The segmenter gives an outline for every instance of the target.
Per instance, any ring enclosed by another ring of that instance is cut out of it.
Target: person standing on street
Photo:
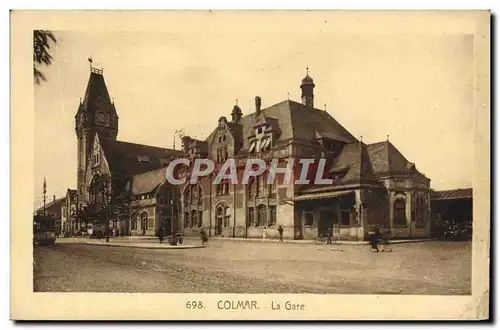
[[[164,235],[164,231],[163,227],[160,227],[157,232],[157,235],[159,239],[159,240],[160,245],[163,241]]]
[[[380,235],[380,230],[378,226],[376,226],[371,238],[371,249],[376,249],[377,252],[380,252],[378,245],[379,245]]]
[[[330,228],[328,228],[327,232],[326,236],[327,234],[327,245],[331,245],[332,243],[332,229]]]
[[[278,228],[279,237],[279,241],[282,242],[283,242],[283,228],[280,224]]]
[[[200,234],[199,233],[202,243],[202,245],[206,245],[205,244],[208,240],[207,234],[206,233],[204,229],[201,229]]]

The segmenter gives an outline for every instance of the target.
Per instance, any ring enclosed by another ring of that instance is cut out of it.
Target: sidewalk
[[[93,245],[107,246],[116,247],[126,247],[150,249],[188,249],[201,248],[205,248],[205,245],[183,245],[185,244],[179,245],[170,245],[169,243],[165,242],[161,244],[157,242],[158,243],[144,243],[136,242],[132,243],[115,241],[106,242],[101,240],[95,240],[93,241],[85,241],[84,244]]]
[[[185,244],[174,246],[170,245],[165,240],[163,244],[159,244],[157,238],[145,238],[142,236],[134,238],[116,237],[110,238],[109,242],[106,242],[105,239],[94,239],[74,237],[70,238],[60,238],[56,240],[56,244],[77,244],[98,245],[120,247],[147,248],[145,249],[182,249],[203,248],[206,247],[198,244]]]
[[[147,248],[149,246],[159,248],[181,248],[181,246],[189,246],[204,247],[200,245],[186,244],[188,245],[171,246],[166,243],[161,245],[157,243],[158,238],[149,236],[129,236],[125,237],[114,237],[110,238],[110,242],[106,243],[104,239],[74,238],[60,238],[56,240],[56,242],[63,243],[81,243],[99,245],[105,244],[106,245],[120,246],[137,247],[143,247]],[[277,239],[269,239],[230,237],[210,237],[209,240],[218,241],[251,242],[279,243],[284,244],[315,244],[315,240],[295,240],[285,239],[282,243]],[[420,239],[414,238],[416,239],[400,239],[388,240],[386,244],[418,243],[419,242],[433,241],[437,239],[424,238]],[[351,241],[333,240],[332,245],[367,245],[371,243],[368,241]],[[194,237],[185,237],[184,240],[187,241],[200,240]],[[165,245],[169,247],[161,247]],[[325,242],[320,244],[327,244]]]
[[[261,242],[272,243],[303,244],[315,244],[315,240],[286,240],[286,239],[281,242],[277,239],[265,239],[253,238],[249,238],[217,237],[212,237],[209,239],[214,240],[239,241],[242,242]],[[404,239],[388,240],[387,244],[414,243],[419,242],[432,241],[436,239],[423,238],[421,239]],[[332,241],[332,245],[367,245],[371,243],[368,241],[344,241],[340,240],[336,241]],[[326,243],[320,243],[325,245]]]

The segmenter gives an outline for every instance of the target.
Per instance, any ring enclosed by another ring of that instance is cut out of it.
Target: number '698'
[[[186,308],[189,309],[203,309],[204,307],[202,301],[187,301],[186,304]]]

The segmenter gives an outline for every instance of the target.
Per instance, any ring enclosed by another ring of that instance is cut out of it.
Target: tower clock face
[[[109,126],[109,118],[107,114],[99,112],[100,113],[96,113],[96,124],[104,126]]]

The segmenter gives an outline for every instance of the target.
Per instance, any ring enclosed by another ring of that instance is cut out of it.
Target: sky
[[[67,188],[76,188],[77,143],[74,118],[80,100],[84,95],[90,73],[88,58],[92,57],[94,67],[102,68],[109,93],[114,100],[119,116],[118,140],[172,148],[174,130],[181,128],[191,137],[206,138],[216,126],[218,117],[229,117],[236,99],[244,114],[253,112],[255,95],[261,96],[263,108],[290,98],[300,102],[300,83],[308,68],[315,82],[315,107],[326,110],[355,136],[369,144],[389,139],[417,169],[430,178],[433,190],[472,187],[473,146],[473,36],[459,33],[410,33],[394,30],[390,33],[367,29],[364,33],[339,31],[326,19],[280,25],[265,18],[257,24],[249,24],[245,18],[225,22],[201,19],[194,23],[186,19],[183,25],[165,22],[166,29],[154,32],[145,30],[101,31],[96,29],[53,31],[58,41],[51,50],[54,60],[53,65],[41,68],[48,80],[35,88],[35,172],[34,207],[41,206],[43,177],[47,178],[47,193],[50,199],[64,196]]]

